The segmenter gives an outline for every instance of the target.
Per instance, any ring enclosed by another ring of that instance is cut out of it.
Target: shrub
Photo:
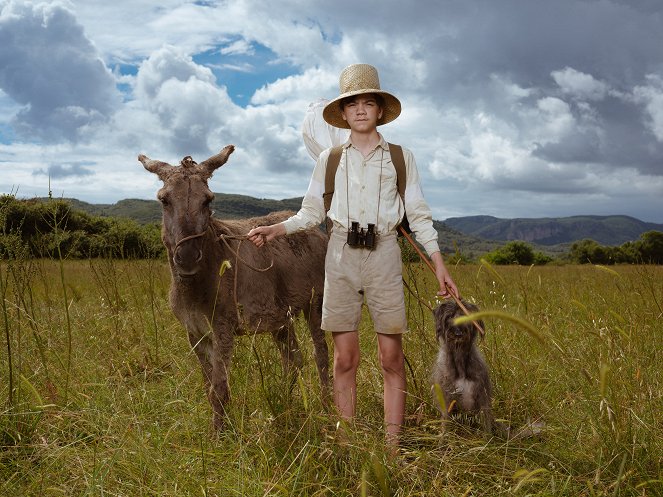
[[[16,237],[29,248],[31,257],[66,258],[111,257],[120,258],[159,258],[165,253],[160,237],[160,227],[156,224],[140,225],[135,220],[95,217],[83,212],[73,210],[65,200],[50,200],[46,202],[35,200],[20,200],[11,195],[1,195],[0,200],[0,232],[3,236],[0,240],[0,253],[5,253],[16,244]]]
[[[497,265],[508,265],[512,264],[519,265],[542,265],[552,261],[552,258],[540,252],[534,252],[533,248],[525,242],[521,241],[511,241],[505,245],[487,254],[485,258],[489,263]]]

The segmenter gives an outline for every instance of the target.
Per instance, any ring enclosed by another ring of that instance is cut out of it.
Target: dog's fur
[[[445,301],[433,310],[436,330],[436,338],[440,347],[431,377],[433,386],[438,383],[444,396],[445,405],[441,405],[434,392],[434,401],[439,407],[444,421],[455,411],[479,416],[487,433],[492,433],[494,426],[494,420],[491,409],[492,391],[487,365],[476,344],[477,328],[471,323],[454,325],[454,318],[464,315],[458,304],[453,301]],[[469,312],[478,312],[477,307],[464,301],[463,303]],[[480,327],[484,329],[483,322],[479,321]]]

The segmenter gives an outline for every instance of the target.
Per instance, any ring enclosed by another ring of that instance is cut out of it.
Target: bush
[[[572,245],[569,257],[571,262],[582,264],[588,263],[608,265],[618,263],[626,263],[635,264],[640,263],[663,264],[663,232],[649,231],[642,234],[639,240],[632,242],[627,242],[618,247],[610,246],[602,246],[592,239],[587,239],[576,242]]]
[[[663,264],[663,232],[653,231],[649,231],[642,234],[639,241],[636,243],[641,261],[646,263]]]
[[[18,200],[12,195],[1,195],[0,200],[0,233],[4,234],[0,239],[0,253],[7,254],[10,249],[16,245],[16,236],[27,246],[31,257],[70,258],[109,257],[130,259],[139,258],[159,258],[165,253],[160,237],[160,227],[156,224],[141,225],[133,220],[96,217],[80,211],[74,211],[65,200],[50,200],[46,202],[35,200]]]
[[[492,252],[486,254],[485,258],[489,263],[497,265],[509,265],[513,264],[518,265],[542,265],[552,261],[552,258],[540,252],[534,252],[533,248],[525,242],[521,241],[512,241]]]
[[[596,241],[589,239],[584,239],[573,244],[569,255],[572,262],[575,262],[581,264],[589,263],[598,264],[605,264],[607,260],[607,256],[605,252],[605,248],[599,245]]]

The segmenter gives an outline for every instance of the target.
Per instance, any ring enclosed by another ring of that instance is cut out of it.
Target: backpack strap
[[[406,181],[406,171],[403,151],[402,146],[389,143],[388,142],[391,158],[397,174],[397,186],[398,192],[402,199],[404,200]]]
[[[335,187],[335,177],[342,153],[343,149],[343,146],[336,146],[331,149],[326,165],[325,180],[325,191],[323,195],[323,200],[325,212],[329,211]]]
[[[332,147],[327,161],[325,175],[325,191],[323,195],[323,200],[325,212],[328,212],[330,208],[335,186],[335,176],[343,151],[343,146]],[[399,195],[404,199],[406,180],[406,174],[405,161],[402,146],[388,143],[391,159],[397,174],[397,187]]]
[[[404,201],[406,182],[406,172],[405,161],[402,146],[389,143],[389,144],[391,159],[397,174],[397,186],[398,192],[403,202]],[[399,226],[404,229],[407,234],[412,233],[406,213],[405,213]],[[398,230],[398,237],[402,236],[400,230]]]

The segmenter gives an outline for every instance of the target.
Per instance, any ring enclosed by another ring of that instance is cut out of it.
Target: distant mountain
[[[302,197],[281,200],[259,199],[248,196],[230,194],[216,193],[211,206],[215,213],[215,217],[222,219],[237,219],[264,215],[270,212],[282,210],[291,210],[296,211],[301,207]],[[93,204],[70,198],[64,198],[73,208],[96,216],[128,218],[133,219],[141,223],[160,222],[162,217],[161,204],[155,200],[129,199],[121,200],[114,204]]]
[[[470,258],[474,258],[496,249],[504,243],[493,240],[487,240],[470,234],[464,233],[451,227],[443,222],[434,220],[432,225],[438,233],[439,246],[442,253],[446,254],[459,252]],[[549,255],[555,255],[564,251],[560,248],[554,248],[546,251]],[[537,250],[542,250],[538,247]]]
[[[491,251],[511,240],[520,240],[528,242],[537,250],[552,256],[567,252],[571,243],[580,239],[590,238],[603,245],[620,245],[628,241],[637,240],[642,233],[652,230],[663,231],[663,225],[643,222],[629,216],[579,216],[559,218],[517,219],[502,219],[490,216],[451,217],[443,221],[434,221],[434,227],[439,232],[440,247],[444,254],[459,251],[468,257],[475,257]],[[296,211],[301,207],[302,197],[280,200],[262,199],[241,195],[216,193],[212,206],[218,219],[235,219],[259,216],[278,210]],[[65,199],[76,209],[97,216],[130,218],[142,223],[161,222],[161,206],[157,200],[124,199],[114,204],[92,204],[75,199]]]
[[[637,240],[642,233],[653,230],[658,231],[663,231],[663,224],[649,223],[627,216],[617,215],[613,216],[577,216],[557,218],[527,218],[503,219],[490,216],[474,216],[449,218],[444,220],[445,224],[463,233],[481,238],[501,241],[520,240],[546,246],[567,243],[589,238],[603,245],[617,246],[629,241]]]
[[[153,200],[130,199],[122,200],[114,204],[93,204],[70,198],[64,198],[75,210],[79,210],[95,216],[128,218],[133,219],[142,224],[161,221],[161,209],[160,205],[157,201]]]
[[[235,219],[259,216],[275,211],[284,210],[296,211],[301,207],[302,197],[281,200],[259,199],[248,196],[229,194],[215,193],[215,198],[212,203],[212,208],[215,212],[215,217],[221,219]],[[161,207],[159,202],[155,200],[125,199],[113,204],[93,204],[70,198],[64,198],[73,208],[95,216],[129,218],[142,223],[161,222]],[[470,258],[493,250],[500,246],[500,242],[487,240],[455,230],[441,222],[434,220],[434,228],[439,232],[440,248],[445,253],[454,253],[458,250]],[[545,251],[553,255],[560,250],[552,248]]]

